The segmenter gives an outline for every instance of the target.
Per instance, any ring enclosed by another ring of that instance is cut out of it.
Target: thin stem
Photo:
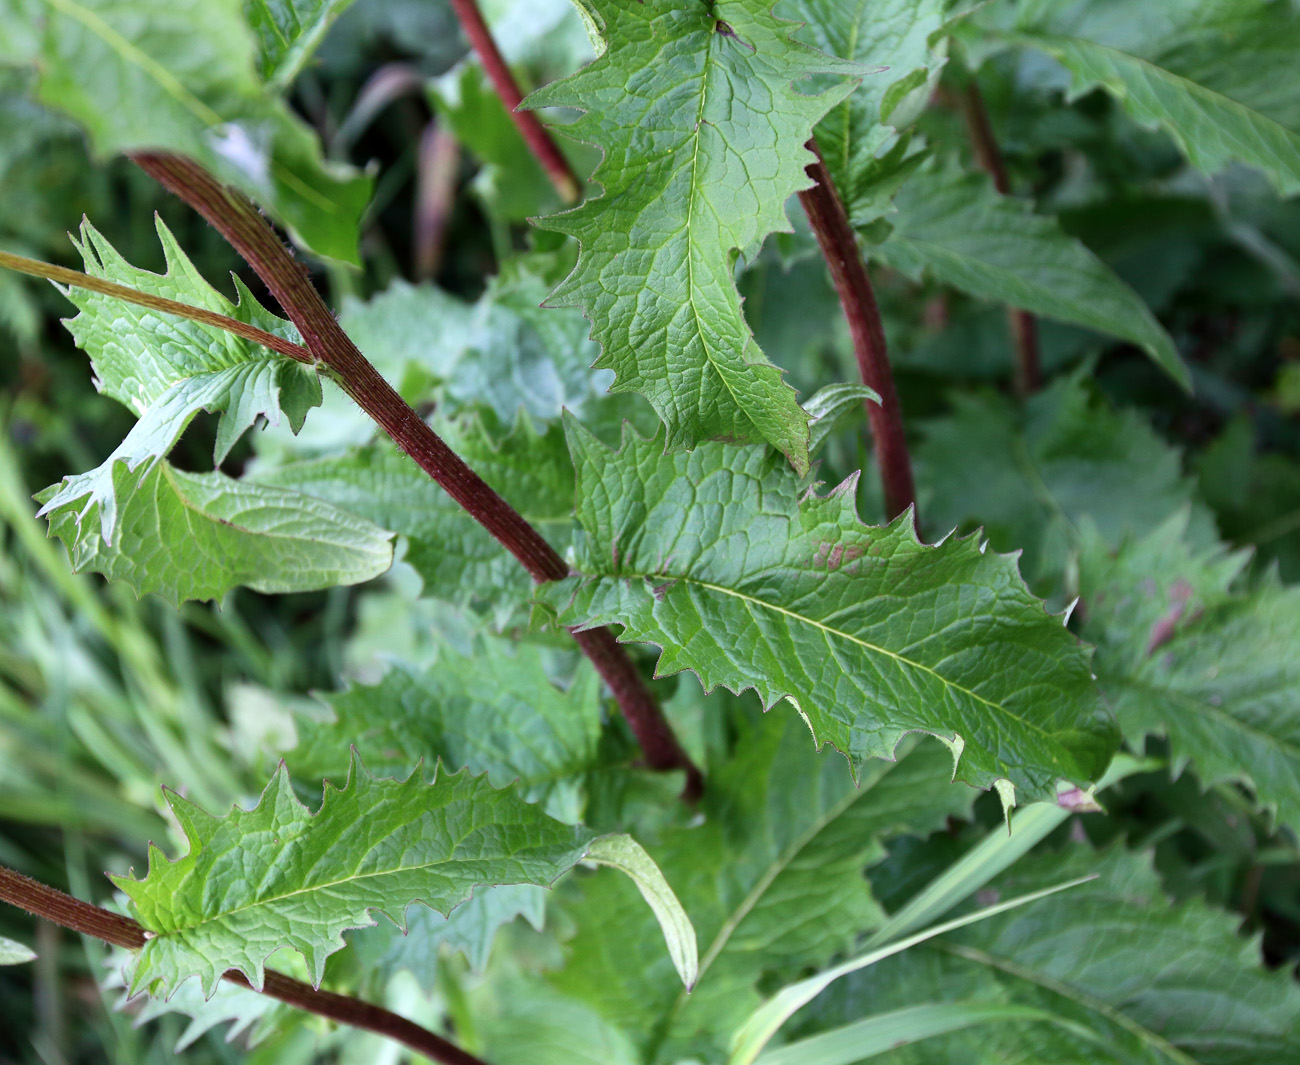
[[[161,312],[171,314],[221,329],[266,347],[297,361],[311,364],[317,361],[306,348],[230,317],[176,301],[143,292],[77,271],[6,252],[0,251],[0,267],[98,293]]]
[[[308,274],[249,200],[234,190],[221,185],[197,164],[181,156],[141,154],[132,157],[143,169],[206,218],[250,264],[298,328],[312,354],[344,391],[379,424],[408,455],[522,564],[538,583],[567,578],[570,569],[554,548],[501,497],[465,464],[369,363],[345,333],[309,280]],[[687,771],[686,794],[699,793],[699,772],[677,740],[661,710],[622,647],[609,635],[607,642],[575,633],[575,637],[612,690],[652,769]]]
[[[307,983],[267,970],[262,993],[300,1009],[390,1038],[445,1065],[484,1065],[488,1064],[425,1028],[380,1007],[350,997],[318,990]],[[129,950],[142,950],[149,937],[145,929],[131,918],[94,906],[0,865],[0,899],[55,924]],[[232,970],[223,974],[226,980],[252,990],[256,990],[242,973]]]
[[[848,324],[863,383],[879,393],[881,403],[866,402],[884,494],[887,515],[891,520],[909,507],[915,507],[915,490],[910,457],[903,427],[901,407],[888,358],[884,328],[866,267],[848,216],[813,138],[806,145],[818,157],[806,170],[817,184],[798,194],[827,263]]]
[[[524,97],[495,42],[474,0],[450,0],[453,9],[469,41],[482,62],[496,92],[534,156],[542,166],[564,202],[573,203],[578,200],[582,184],[569,163],[535,113],[517,109]]]
[[[972,76],[958,99],[966,121],[977,162],[991,177],[998,192],[1005,197],[1012,193],[1004,161],[978,84]],[[1016,390],[1023,397],[1040,390],[1042,383],[1040,348],[1036,317],[1027,311],[1010,307],[1007,312],[1016,353]]]

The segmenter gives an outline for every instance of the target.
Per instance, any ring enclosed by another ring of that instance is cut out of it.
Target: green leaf
[[[555,685],[547,668],[547,654],[537,647],[479,635],[464,653],[441,643],[435,660],[417,667],[397,662],[376,685],[363,685],[324,697],[335,714],[332,722],[298,719],[299,747],[285,756],[296,775],[316,778],[339,775],[346,770],[348,745],[354,745],[374,773],[395,774],[422,759],[486,774],[495,787],[503,787],[515,780],[524,799],[542,802],[551,816],[576,823],[583,815],[583,775],[598,764],[601,732],[600,678],[584,659],[565,689]],[[484,684],[484,663],[490,663],[491,684]]]
[[[823,388],[813,395],[804,406],[810,417],[810,453],[815,454],[826,440],[854,415],[862,412],[863,406],[868,403],[880,403],[880,396],[867,386],[848,384],[834,384]]]
[[[1300,192],[1300,118],[1283,87],[1300,44],[1300,26],[1288,5],[1261,0],[1223,0],[1143,6],[1118,14],[1113,4],[1098,0],[1036,0],[1009,11],[1003,7],[998,25],[1009,41],[1041,49],[1059,60],[1071,73],[1074,98],[1100,86],[1112,94],[1139,123],[1165,129],[1194,166],[1211,175],[1238,161],[1261,169],[1284,196]]]
[[[1085,876],[1013,898],[934,926],[863,954],[816,975],[783,988],[754,1012],[735,1036],[727,1065],[751,1065],[770,1039],[788,1019],[837,981],[944,934],[963,928],[1087,882],[1092,876]]]
[[[713,1061],[725,1046],[725,1038],[759,1000],[755,984],[769,971],[788,978],[848,947],[859,933],[878,924],[883,917],[861,872],[884,854],[878,839],[885,833],[931,830],[969,812],[973,791],[945,786],[951,759],[938,743],[900,752],[898,763],[872,762],[856,788],[834,759],[815,753],[803,723],[793,716],[753,715],[735,722],[742,733],[733,757],[710,771],[701,824],[672,826],[653,851],[690,915],[703,949],[698,982],[688,997],[657,946],[658,933],[629,884],[610,878],[584,878],[582,898],[565,909],[579,932],[569,944],[570,960],[553,982],[575,999],[595,1006],[635,1042],[661,1048],[654,1061],[698,1055]]]
[[[923,438],[916,450],[920,504],[930,528],[942,532],[955,527],[966,530],[983,525],[993,548],[1004,551],[1023,549],[1022,568],[1031,583],[1046,582],[1056,591],[1067,562],[1080,543],[1079,525],[1086,516],[1112,547],[1192,504],[1191,536],[1198,545],[1218,543],[1213,518],[1202,504],[1192,505],[1194,486],[1182,473],[1180,455],[1160,438],[1135,411],[1114,411],[1079,375],[1053,383],[1021,408],[991,393],[951,395],[952,414],[923,424]]]
[[[192,474],[176,469],[163,458],[146,458],[134,466],[117,454],[96,471],[70,479],[37,495],[52,532],[65,542],[74,569],[88,569],[127,583],[139,594],[154,593],[173,604],[192,599],[221,599],[232,587],[245,586],[267,593],[307,591],[370,580],[388,570],[392,560],[391,534],[372,523],[305,494],[235,480],[220,473]],[[102,531],[109,519],[105,500],[112,502],[111,533],[106,537]]]
[[[982,1024],[1011,1021],[1055,1021],[1051,1013],[1030,1007],[995,1003],[982,1004],[952,1002],[912,1006],[876,1016],[766,1052],[757,1059],[757,1065],[851,1065],[921,1040]]]
[[[920,730],[938,736],[954,750],[956,778],[986,788],[1005,778],[1028,800],[1055,799],[1057,780],[1088,781],[1100,775],[1113,750],[1115,733],[1092,685],[1087,653],[1023,586],[1014,559],[985,552],[975,537],[928,546],[918,542],[908,514],[883,529],[861,525],[854,505],[856,477],[822,498],[760,448],[704,446],[689,455],[664,455],[661,444],[628,434],[616,455],[570,419],[570,446],[579,477],[578,516],[588,537],[578,567],[582,575],[547,587],[540,593],[568,626],[622,625],[624,639],[660,645],[659,674],[692,669],[708,691],[720,684],[737,691],[753,686],[767,708],[788,697],[811,727],[819,745],[828,742],[847,755],[856,773],[870,757],[890,757],[903,733]]]
[[[1138,295],[1079,241],[1063,233],[1055,219],[1035,214],[1025,201],[998,195],[987,176],[949,171],[923,171],[910,180],[896,198],[891,232],[885,241],[868,249],[868,255],[919,281],[925,275],[979,298],[992,300],[1129,341],[1142,348],[1184,388],[1191,388],[1189,375],[1171,339]]]
[[[1300,685],[1300,587],[1283,587],[1272,577],[1250,590],[1230,591],[1248,556],[1196,548],[1186,541],[1186,515],[1180,515],[1113,553],[1094,539],[1081,554],[1079,580],[1085,598],[1087,633],[1104,649],[1098,657],[1099,676],[1127,736],[1136,741],[1149,732],[1168,735],[1176,769],[1191,761],[1205,786],[1225,779],[1251,784],[1261,805],[1276,809],[1279,820],[1292,827],[1300,825],[1300,711],[1294,695]]]
[[[425,594],[459,604],[486,603],[498,623],[503,626],[532,594],[533,583],[517,561],[409,458],[384,441],[346,454],[258,470],[251,475],[258,484],[290,487],[330,503],[407,538],[406,559],[425,581]],[[476,416],[451,422],[439,421],[436,426],[453,449],[553,544],[562,550],[571,535],[574,474],[560,425],[552,425],[540,436],[526,417],[521,416],[512,433],[497,441]]]
[[[596,144],[605,154],[593,177],[604,187],[604,195],[541,222],[544,227],[576,237],[582,246],[576,269],[552,294],[549,305],[580,307],[592,323],[592,335],[603,347],[597,365],[616,371],[615,391],[643,391],[667,426],[667,446],[687,449],[707,439],[773,443],[802,472],[808,465],[808,421],[779,369],[765,360],[744,320],[733,277],[737,254],[750,262],[769,232],[790,229],[784,208],[787,197],[811,184],[803,169],[813,158],[802,146],[823,114],[852,90],[849,81],[811,97],[797,90],[793,82],[817,73],[860,73],[858,66],[828,57],[788,39],[794,25],[771,16],[769,0],[727,0],[685,8],[657,0],[603,0],[595,6],[609,49],[585,69],[528,97],[529,106],[574,106],[585,114],[557,131]]]
[[[214,458],[219,464],[250,425],[285,418],[295,432],[322,394],[314,369],[217,328],[163,314],[78,288],[65,293],[81,312],[66,323],[75,341],[90,356],[99,389],[133,411],[140,419],[113,453],[95,470],[72,476],[38,494],[52,533],[64,539],[74,564],[130,583],[139,593],[154,592],[173,603],[192,598],[217,598],[241,583],[266,592],[300,591],[367,580],[387,570],[392,558],[391,537],[375,525],[296,492],[238,482],[220,473],[193,474],[174,469],[165,458],[196,414],[203,410],[219,413]],[[233,317],[295,342],[299,338],[293,326],[271,315],[237,282],[239,303],[231,303],[203,280],[159,219],[157,227],[167,266],[162,275],[132,267],[86,222],[78,248],[90,275]]]
[[[267,83],[277,89],[285,89],[301,70],[336,18],[351,4],[353,0],[244,0],[244,12],[257,40],[260,57],[260,73]]]
[[[5,966],[21,964],[35,960],[38,956],[35,952],[23,944],[4,937],[0,937],[0,966]]]
[[[189,156],[269,209],[303,245],[323,256],[356,263],[359,220],[369,199],[371,181],[350,168],[325,162],[316,135],[256,77],[257,43],[236,0],[3,0],[2,17],[27,43],[17,57],[38,70],[37,92],[41,101],[70,115],[86,128],[97,155],[163,150]]]
[[[662,930],[673,964],[688,992],[693,988],[699,973],[699,961],[695,931],[689,918],[658,867],[642,847],[628,835],[606,836],[593,842],[586,855],[590,861],[618,869],[630,877],[651,909]]]
[[[323,806],[314,815],[298,802],[283,767],[271,781],[256,808],[216,818],[170,792],[167,799],[190,844],[189,853],[172,862],[153,846],[145,879],[114,879],[131,900],[131,912],[152,934],[142,951],[130,990],[166,994],[195,974],[209,996],[226,969],[239,969],[259,991],[266,957],[284,945],[305,956],[313,983],[319,985],[327,956],[343,947],[342,931],[372,925],[375,910],[400,923],[408,906],[417,901],[446,914],[482,885],[508,883],[548,884],[584,857],[594,835],[588,830],[556,821],[521,800],[512,788],[495,790],[485,777],[438,772],[429,784],[418,771],[403,781],[372,777],[355,758],[342,791],[326,783]]]
[[[806,1034],[934,998],[941,987],[944,1000],[1029,1007],[1053,1014],[1054,1024],[1027,1021],[996,1023],[927,1041],[881,1058],[891,1063],[1001,1065],[1047,1061],[1099,1065],[1277,1065],[1294,1060],[1300,1044],[1295,1018],[1300,1010],[1300,992],[1288,972],[1264,968],[1257,943],[1236,935],[1239,918],[1194,899],[1174,906],[1164,894],[1149,857],[1114,848],[1101,852],[1076,842],[1059,853],[1026,858],[990,888],[992,897],[1006,897],[1088,872],[1099,878],[1028,908],[1000,915],[846,978],[810,1007],[798,1034]]]
[[[410,971],[422,988],[432,992],[437,985],[441,947],[463,954],[474,972],[481,973],[487,965],[497,934],[502,927],[522,916],[537,930],[543,926],[546,891],[541,887],[525,884],[491,885],[477,889],[472,897],[446,916],[424,906],[408,911],[405,929],[386,921],[351,932],[347,939],[363,969],[390,975],[400,970]]]
[[[837,104],[816,127],[817,145],[852,220],[863,225],[884,213],[893,194],[924,157],[909,150],[905,133],[928,104],[947,56],[943,31],[949,20],[946,0],[786,0],[782,12],[798,16],[808,23],[802,35],[821,50],[849,61],[884,68],[867,75],[852,95]]]

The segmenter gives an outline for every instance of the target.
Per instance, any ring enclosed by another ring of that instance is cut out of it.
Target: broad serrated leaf
[[[769,0],[729,0],[686,7],[663,0],[604,0],[594,5],[610,47],[582,72],[530,95],[529,106],[568,106],[585,112],[576,122],[558,131],[600,146],[605,157],[593,176],[605,193],[540,225],[576,237],[582,245],[576,269],[550,296],[549,306],[582,308],[603,351],[596,365],[616,372],[615,391],[642,391],[667,425],[667,445],[678,450],[711,439],[773,443],[802,472],[808,465],[808,421],[779,370],[760,352],[743,317],[733,275],[737,254],[750,261],[769,232],[790,229],[783,206],[790,195],[811,184],[803,170],[813,157],[803,146],[817,121],[853,88],[847,81],[818,95],[804,95],[793,83],[812,75],[860,73],[860,68],[789,40],[795,25],[773,17]]]
[[[1184,507],[1191,506],[1190,534],[1199,546],[1218,542],[1213,519],[1203,504],[1193,504],[1195,489],[1181,471],[1181,456],[1158,436],[1135,411],[1115,411],[1078,375],[1054,383],[1021,408],[994,394],[952,395],[953,414],[923,424],[923,438],[916,451],[922,509],[934,530],[985,528],[992,546],[1000,550],[1023,549],[1022,567],[1028,579],[1056,587],[1079,540],[1079,524],[1086,515],[1109,544],[1116,547],[1126,536],[1156,525]]]
[[[341,455],[257,470],[252,476],[257,483],[292,488],[335,505],[407,538],[406,560],[424,579],[426,594],[460,604],[484,603],[502,625],[531,595],[532,582],[517,561],[407,456],[385,441]],[[571,535],[574,475],[560,426],[552,425],[541,436],[522,415],[512,433],[497,441],[477,416],[438,422],[437,428],[460,456],[550,541],[562,549]]]
[[[549,814],[561,820],[578,821],[582,817],[583,775],[597,765],[601,727],[600,680],[585,659],[565,689],[556,685],[547,669],[547,653],[534,646],[481,635],[474,639],[467,654],[441,643],[435,660],[417,667],[396,662],[378,684],[358,686],[323,697],[334,712],[333,722],[298,720],[299,747],[285,756],[295,774],[306,777],[336,776],[346,769],[348,745],[354,745],[373,772],[396,773],[422,759],[485,774],[499,788],[515,781],[526,800],[543,802]],[[485,683],[485,663],[492,683]]]
[[[1077,842],[1063,852],[1025,859],[989,889],[989,897],[1005,898],[1074,876],[1098,872],[1100,878],[1027,908],[992,918],[844,979],[809,1007],[799,1034],[807,1034],[906,1005],[942,1001],[1027,1006],[1051,1014],[1052,1022],[991,1022],[961,1033],[929,1040],[874,1060],[892,1064],[1028,1065],[1047,1061],[1073,1065],[1284,1065],[1300,1053],[1300,994],[1288,972],[1265,970],[1257,944],[1235,934],[1239,919],[1196,900],[1172,906],[1146,857],[1115,848],[1099,853]]]
[[[241,583],[265,591],[301,591],[371,579],[391,563],[391,536],[372,523],[297,492],[238,482],[220,473],[194,474],[174,469],[165,459],[194,416],[205,410],[218,413],[214,459],[219,464],[246,429],[263,420],[287,423],[295,432],[322,394],[314,369],[219,329],[135,306],[86,290],[71,288],[65,293],[81,312],[66,323],[77,344],[89,354],[99,390],[133,411],[140,419],[113,453],[96,470],[72,476],[38,494],[52,533],[64,539],[74,564],[129,582],[140,595],[151,591],[170,601],[218,597]],[[89,274],[238,319],[296,342],[296,329],[269,313],[238,282],[239,303],[231,303],[204,281],[159,219],[157,226],[167,270],[160,275],[132,267],[86,222],[78,245]]]
[[[127,583],[139,594],[154,593],[174,605],[186,600],[220,599],[233,587],[245,586],[267,593],[306,591],[362,582],[386,572],[392,561],[392,535],[372,522],[299,492],[234,480],[221,473],[192,474],[176,469],[163,458],[146,458],[135,466],[115,457],[94,473],[72,478],[37,495],[52,532],[65,542],[74,569],[88,569]],[[103,536],[104,496],[114,501],[111,540]],[[80,489],[93,477],[93,493],[88,503]]]
[[[928,103],[947,57],[943,31],[949,19],[947,0],[787,0],[782,11],[805,19],[808,25],[800,34],[825,52],[883,70],[868,75],[847,99],[837,104],[818,124],[816,133],[819,149],[851,218],[860,225],[874,220],[886,209],[891,196],[922,160],[901,138]]]
[[[891,763],[873,762],[856,788],[833,758],[815,752],[803,724],[795,718],[749,717],[734,757],[711,773],[703,805],[705,824],[671,829],[653,851],[691,916],[703,952],[697,986],[688,997],[660,952],[658,931],[632,889],[615,878],[587,878],[580,901],[566,909],[579,928],[566,967],[553,978],[557,987],[597,1008],[641,1046],[659,1045],[646,1059],[674,1061],[693,1054],[715,1061],[731,1031],[760,1000],[755,986],[765,973],[795,976],[806,966],[821,964],[883,919],[861,871],[884,853],[879,838],[888,832],[926,832],[969,811],[975,792],[945,786],[951,760],[941,745],[928,743]],[[610,938],[613,926],[623,935]]]
[[[258,46],[238,0],[5,0],[0,15],[19,41],[14,60],[32,65],[38,71],[37,92],[41,101],[72,116],[88,131],[94,151],[101,156],[134,151],[170,151],[193,158],[223,180],[237,186],[271,211],[303,245],[324,256],[356,263],[359,220],[369,199],[371,178],[324,159],[316,134],[256,76]]]
[[[305,64],[336,18],[351,4],[352,0],[244,0],[244,9],[248,22],[257,38],[261,76],[272,86],[279,89],[287,87]]]
[[[577,577],[550,585],[541,594],[568,626],[620,625],[624,640],[650,642],[660,646],[659,674],[692,669],[706,688],[756,689],[767,708],[788,697],[808,722],[819,745],[828,742],[847,755],[855,772],[871,757],[890,757],[904,732],[921,731],[941,737],[955,751],[955,778],[984,788],[1008,779],[1024,799],[1055,799],[1057,780],[1093,781],[1114,752],[1115,732],[1092,686],[1087,652],[1024,586],[1013,558],[986,551],[976,537],[928,546],[917,540],[909,514],[880,529],[861,524],[855,506],[856,477],[823,497],[761,449],[706,445],[687,455],[664,455],[661,444],[627,433],[621,452],[613,453],[570,419],[570,446],[579,477],[578,516],[587,535]]]
[[[1176,768],[1191,762],[1204,785],[1234,779],[1251,784],[1261,805],[1276,809],[1280,821],[1293,828],[1300,825],[1300,644],[1300,590],[1267,578],[1255,589],[1232,589],[1248,558],[1187,543],[1185,513],[1112,552],[1094,536],[1081,553],[1079,580],[1084,597],[1086,634],[1099,644],[1099,681],[1112,702],[1126,736],[1137,743],[1147,732],[1168,735]]]
[[[1144,349],[1158,365],[1185,388],[1190,387],[1190,378],[1171,338],[1135,292],[1079,241],[1063,232],[1055,219],[1035,214],[1028,203],[998,194],[986,176],[948,171],[925,171],[914,176],[897,196],[889,238],[867,250],[868,255],[919,281],[923,275],[982,299],[988,299],[1127,340]]]
[[[278,771],[254,810],[235,809],[218,819],[170,792],[167,798],[189,842],[189,853],[172,862],[153,846],[145,879],[115,878],[131,901],[131,912],[151,934],[133,976],[131,992],[146,988],[153,994],[168,994],[190,976],[198,974],[205,994],[211,994],[225,969],[238,969],[260,990],[265,959],[285,945],[305,956],[313,983],[319,984],[327,957],[344,946],[342,931],[372,925],[374,911],[402,924],[407,907],[417,901],[446,914],[483,885],[509,883],[549,884],[583,858],[594,834],[583,828],[556,821],[522,800],[512,788],[497,790],[483,777],[438,771],[430,784],[418,770],[404,781],[372,777],[355,758],[343,790],[327,784],[321,809],[314,815],[295,798],[286,770]]]
[[[1008,40],[1040,49],[1055,57],[1071,72],[1073,97],[1100,87],[1111,93],[1138,122],[1167,130],[1193,165],[1211,175],[1238,161],[1261,169],[1284,196],[1300,192],[1300,117],[1284,88],[1300,43],[1300,21],[1291,5],[1263,0],[1215,0],[1139,5],[1121,9],[1105,0],[1035,0],[1012,8],[1002,6],[990,17],[990,24]]]

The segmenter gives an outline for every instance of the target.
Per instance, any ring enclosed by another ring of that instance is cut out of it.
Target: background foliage
[[[550,0],[482,4],[512,68],[564,140],[590,199],[566,215],[439,0],[217,4],[151,0],[0,0],[0,245],[236,315],[293,340],[258,281],[208,227],[115,153],[142,146],[187,152],[254,197],[312,257],[313,276],[362,350],[458,451],[582,571],[539,596],[514,562],[326,381],[224,334],[0,273],[0,862],[100,902],[113,896],[107,869],[139,907],[176,897],[211,926],[201,948],[239,952],[251,939],[229,916],[259,908],[294,930],[270,965],[442,1027],[493,1064],[723,1062],[750,1012],[782,987],[924,924],[1095,872],[1091,883],[977,923],[837,980],[786,1026],[763,1063],[898,1062],[1288,1062],[1300,1054],[1300,371],[1300,14],[1291,0],[992,0],[778,0],[775,16],[807,21],[790,43],[765,0],[579,4]],[[399,1049],[222,984],[212,1000],[160,943],[140,964],[2,909],[0,936],[37,949],[35,963],[0,967],[0,1061],[166,1061],[251,1062],[398,1061]],[[406,860],[402,829],[471,790],[522,833],[479,859],[480,889],[449,918],[421,905],[359,930],[369,895],[317,929],[267,896],[210,903],[178,857],[197,839],[303,833],[295,862],[330,853],[309,837],[378,822],[356,804],[395,801],[410,804],[390,825]],[[811,125],[871,264],[916,464],[921,535],[887,525],[859,394],[820,392],[860,378],[840,306],[796,199]],[[610,620],[664,649],[632,647],[680,735],[710,779],[698,812],[675,802],[679,780],[646,772],[610,698],[547,613],[573,624]],[[692,918],[701,956],[698,989],[686,996],[654,914],[628,878],[580,863],[593,836],[614,831],[642,842]],[[1120,743],[1132,756],[1098,793],[1105,814],[1030,805],[1005,829],[997,779],[1025,802],[1098,779]],[[1046,387],[1015,399],[1010,306],[1037,314]],[[977,85],[1004,155],[1009,196],[980,169],[963,110]],[[194,523],[184,554],[154,536],[180,512]],[[746,107],[708,107],[713,80],[747,87]],[[651,83],[671,86],[648,119],[625,103]],[[175,997],[118,1001],[160,980]],[[286,935],[244,954],[253,970]],[[204,351],[181,367],[151,353]],[[772,172],[739,176],[775,153]]]

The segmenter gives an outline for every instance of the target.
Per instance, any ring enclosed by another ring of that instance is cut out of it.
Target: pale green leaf
[[[17,965],[35,960],[38,956],[35,952],[23,944],[5,937],[0,937],[0,966]]]
[[[425,594],[460,604],[483,603],[503,625],[530,596],[533,583],[517,561],[408,457],[384,441],[345,454],[256,470],[251,476],[257,483],[292,488],[335,505],[407,538],[406,559],[425,581]],[[540,435],[522,415],[512,433],[496,440],[476,416],[450,421],[438,420],[436,427],[457,453],[551,542],[562,550],[571,536],[575,477],[560,425],[554,424]]]
[[[141,953],[130,990],[168,993],[194,974],[209,995],[226,969],[238,969],[260,990],[265,959],[284,945],[304,954],[313,983],[319,984],[327,957],[343,947],[342,931],[372,925],[375,911],[402,923],[407,907],[417,901],[446,914],[483,885],[509,883],[548,884],[583,858],[594,834],[554,820],[520,799],[513,789],[495,790],[485,777],[438,772],[430,784],[417,771],[404,781],[372,777],[355,759],[343,790],[326,784],[323,806],[314,816],[295,798],[286,770],[277,772],[255,809],[214,817],[173,793],[167,797],[191,847],[186,855],[172,862],[151,846],[149,872],[144,879],[118,878],[116,882],[131,900],[131,912],[151,934]]]
[[[305,246],[326,257],[356,262],[359,221],[369,198],[371,181],[350,168],[324,161],[316,134],[257,78],[257,43],[237,0],[5,0],[0,15],[28,43],[16,58],[37,68],[37,94],[44,103],[73,117],[86,129],[97,155],[164,150],[189,156],[269,209]]]
[[[688,7],[659,0],[602,0],[594,5],[610,47],[582,72],[530,95],[529,106],[568,106],[585,112],[575,123],[556,130],[600,146],[605,157],[593,176],[605,194],[540,224],[577,238],[582,245],[576,269],[552,294],[550,305],[580,307],[592,323],[592,336],[603,346],[598,365],[616,372],[615,391],[642,391],[667,425],[667,446],[680,450],[713,438],[774,444],[801,470],[807,469],[808,421],[778,369],[766,360],[745,323],[733,277],[737,254],[750,261],[769,232],[790,229],[783,205],[791,194],[810,185],[804,169],[812,157],[803,146],[816,122],[853,87],[846,81],[818,95],[806,95],[794,82],[817,73],[858,73],[861,69],[789,40],[795,25],[773,17],[769,0],[727,0]]]
[[[1055,219],[1035,214],[1026,202],[998,195],[987,176],[948,171],[922,171],[897,195],[889,238],[868,250],[868,255],[920,281],[923,275],[970,294],[1127,340],[1144,349],[1156,363],[1185,388],[1191,386],[1188,373],[1171,338],[1135,292],[1080,242],[1062,231]]]
[[[1261,169],[1284,196],[1300,193],[1300,116],[1284,87],[1300,43],[1300,21],[1291,5],[1263,0],[1208,0],[1133,6],[1124,10],[1102,0],[1035,0],[1011,10],[1003,7],[997,25],[1010,41],[1039,48],[1055,57],[1072,73],[1074,97],[1101,86],[1116,97],[1137,122],[1166,129],[1193,165],[1211,175],[1238,161]]]
[[[474,972],[479,973],[486,968],[498,931],[521,916],[538,930],[543,926],[546,892],[544,888],[527,884],[481,886],[470,899],[445,916],[427,907],[417,907],[407,912],[405,929],[386,921],[348,933],[348,943],[364,970],[390,974],[402,970],[409,971],[422,987],[432,992],[437,985],[442,948],[463,954]]]
[[[396,662],[376,685],[359,685],[324,697],[334,714],[333,722],[298,719],[299,747],[285,756],[296,775],[307,777],[339,776],[346,771],[349,745],[354,745],[373,772],[398,774],[421,759],[486,774],[496,787],[516,782],[524,799],[542,802],[553,817],[576,822],[583,816],[583,775],[599,763],[598,747],[601,735],[600,680],[584,659],[565,688],[558,687],[548,672],[546,654],[536,646],[480,635],[464,653],[442,643],[434,660],[414,666]],[[484,684],[485,662],[490,670],[491,684]]]
[[[816,127],[817,145],[851,218],[861,225],[884,213],[892,196],[923,158],[910,150],[904,135],[929,102],[946,59],[947,47],[943,32],[949,18],[947,0],[787,0],[781,11],[805,19],[808,26],[799,34],[825,52],[871,67],[883,68],[866,75],[850,97],[837,104]]]
[[[587,851],[588,860],[618,869],[630,877],[653,912],[662,930],[673,963],[686,989],[691,990],[698,976],[699,962],[695,932],[689,918],[658,867],[642,847],[628,835],[612,835],[594,841]]]
[[[999,915],[845,978],[830,989],[796,1022],[798,1035],[808,1035],[874,1014],[931,1000],[942,987],[944,1000],[1026,1007],[1051,1013],[1053,1022],[1002,1021],[928,1040],[876,1059],[900,1065],[1035,1065],[1047,1061],[1065,1065],[1284,1065],[1300,1053],[1300,992],[1288,971],[1265,969],[1257,942],[1238,936],[1239,916],[1218,911],[1198,899],[1175,905],[1166,897],[1149,858],[1116,847],[1097,853],[1084,843],[1071,843],[1061,853],[1027,857],[987,889],[990,898],[1007,897],[1080,874],[1097,874],[1097,879],[1028,908]]]
[[[1057,780],[1090,781],[1100,775],[1114,748],[1114,727],[1097,699],[1085,650],[1023,585],[1014,559],[985,551],[975,537],[927,546],[917,540],[908,514],[882,529],[864,526],[856,516],[854,477],[826,496],[819,496],[762,449],[707,445],[688,455],[664,455],[661,443],[626,434],[621,452],[613,453],[570,419],[570,445],[579,479],[578,516],[587,535],[577,577],[550,585],[541,593],[567,626],[620,625],[625,640],[651,642],[663,649],[657,667],[661,675],[691,668],[706,688],[756,689],[767,708],[788,697],[811,726],[818,745],[829,742],[849,757],[855,772],[871,757],[890,757],[903,733],[919,730],[939,736],[954,750],[956,778],[983,788],[1008,779],[1023,799],[1055,799]]]
[[[65,541],[74,569],[90,569],[112,580],[126,581],[138,594],[153,593],[174,604],[191,599],[220,599],[229,589],[243,585],[267,593],[306,591],[369,580],[388,570],[392,560],[391,534],[372,523],[322,501],[297,492],[234,480],[219,472],[192,474],[177,469],[156,456],[135,465],[116,457],[92,473],[70,479],[37,495],[52,532]],[[102,535],[106,497],[114,501],[111,538]]]
[[[1204,784],[1236,779],[1252,785],[1260,804],[1273,809],[1286,826],[1300,826],[1300,650],[1300,587],[1284,587],[1271,577],[1252,590],[1231,588],[1248,557],[1197,548],[1186,541],[1186,515],[1181,515],[1113,552],[1094,538],[1081,554],[1079,582],[1084,595],[1086,632],[1104,650],[1098,657],[1099,680],[1113,703],[1124,733],[1134,741],[1148,733],[1167,734],[1176,769],[1190,761]]]
[[[262,78],[272,86],[281,89],[287,87],[301,70],[336,18],[351,4],[352,0],[244,0],[244,12],[257,40]]]

